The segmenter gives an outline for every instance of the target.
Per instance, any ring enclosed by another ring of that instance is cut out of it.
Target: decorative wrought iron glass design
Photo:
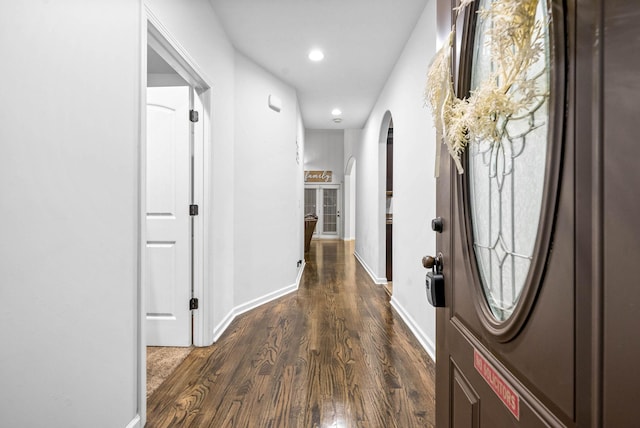
[[[337,233],[337,189],[328,189],[326,187],[323,191],[323,233]]]
[[[500,142],[492,144],[486,141],[473,142],[468,146],[467,171],[471,220],[473,232],[473,245],[485,297],[491,312],[499,322],[509,318],[516,306],[526,281],[533,256],[540,221],[546,165],[549,115],[548,95],[550,86],[549,59],[550,51],[549,34],[545,29],[544,42],[544,54],[528,72],[528,79],[535,79],[538,96],[528,109],[504,120],[499,125],[502,135]],[[479,18],[476,26],[471,77],[471,88],[475,87],[490,74],[494,66],[485,29],[492,25],[491,20]],[[536,19],[545,21],[549,19],[545,0],[541,0],[538,4]],[[492,0],[481,0],[478,7],[486,9]]]
[[[317,201],[316,190],[315,188],[305,188],[304,193],[305,208],[304,215],[313,214],[318,215],[316,205]]]

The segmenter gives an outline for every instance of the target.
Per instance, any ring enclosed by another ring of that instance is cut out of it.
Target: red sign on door
[[[519,396],[497,372],[489,362],[474,348],[474,366],[496,394],[515,417],[519,421]]]

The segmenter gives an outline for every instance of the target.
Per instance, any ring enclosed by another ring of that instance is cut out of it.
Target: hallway
[[[433,363],[403,322],[391,307],[383,287],[375,286],[353,255],[353,242],[333,241],[313,241],[299,290],[238,317],[218,342],[208,348],[197,348],[149,399],[147,427],[371,427],[433,427],[435,420],[435,372]]]

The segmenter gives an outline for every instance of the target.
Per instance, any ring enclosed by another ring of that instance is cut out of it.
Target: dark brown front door
[[[460,175],[448,156],[442,155],[437,183],[437,213],[445,225],[437,240],[445,283],[445,306],[437,309],[437,427],[569,426],[610,427],[640,426],[640,422],[634,414],[640,344],[634,331],[640,326],[640,294],[634,265],[640,264],[640,141],[635,130],[640,119],[640,58],[639,4],[626,1],[541,0],[539,13],[549,19],[547,61],[548,75],[539,82],[548,88],[548,99],[499,146],[469,146],[463,158],[464,174]],[[477,9],[488,2],[478,0],[457,19],[458,32],[453,64],[457,97],[467,96],[478,79],[478,67],[490,61],[481,53]],[[450,32],[456,1],[438,0],[438,31],[442,40]]]

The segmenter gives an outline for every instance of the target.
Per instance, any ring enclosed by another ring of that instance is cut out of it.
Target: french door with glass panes
[[[341,219],[340,215],[341,209],[341,192],[340,185],[305,185],[305,200],[304,215],[313,214],[318,215],[318,221],[313,236],[314,238],[325,239],[334,239],[341,238]]]

